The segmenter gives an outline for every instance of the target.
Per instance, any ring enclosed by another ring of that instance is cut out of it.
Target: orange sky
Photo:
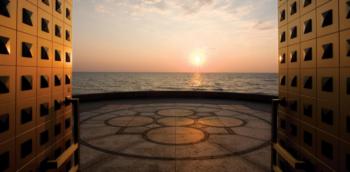
[[[277,46],[276,5],[275,0],[248,0],[244,1],[238,0],[175,0],[169,1],[159,0],[76,0],[74,6],[74,65],[75,71],[126,72],[193,72],[197,71],[204,72],[277,72]],[[204,62],[199,67],[193,64],[194,56],[201,56]]]

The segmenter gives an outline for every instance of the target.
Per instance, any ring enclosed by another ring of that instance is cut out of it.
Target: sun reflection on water
[[[202,86],[203,78],[202,74],[200,73],[193,73],[191,81],[191,86],[194,87],[198,87]]]

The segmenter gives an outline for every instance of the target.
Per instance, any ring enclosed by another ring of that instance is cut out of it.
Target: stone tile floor
[[[81,171],[143,171],[156,172],[160,171],[171,172],[180,172],[251,171],[270,171],[270,111],[270,105],[249,102],[209,100],[183,100],[159,100],[99,102],[90,104],[82,104],[81,123]]]

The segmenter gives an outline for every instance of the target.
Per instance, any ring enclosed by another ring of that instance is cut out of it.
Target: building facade
[[[306,171],[350,171],[350,1],[346,0],[278,0],[279,54],[279,94],[280,104],[277,117],[277,144],[274,149],[279,149],[277,161],[273,162],[275,171],[282,170],[286,171],[296,168],[304,169]],[[291,156],[281,156],[285,153]]]
[[[71,148],[74,144],[72,131],[73,125],[73,117],[72,104],[68,101],[71,97],[72,91],[72,0],[0,0],[0,171],[45,171],[49,168],[53,169],[58,168],[67,170],[75,168],[74,157],[71,153],[67,153],[67,150],[76,151]],[[48,167],[50,162],[54,163],[53,167]],[[61,160],[57,165],[57,159]],[[70,156],[65,158],[61,155]]]

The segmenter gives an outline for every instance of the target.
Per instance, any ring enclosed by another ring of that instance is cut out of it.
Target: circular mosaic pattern
[[[243,111],[244,107],[232,108],[238,105],[227,108],[219,105],[212,105],[184,104],[178,105],[170,103],[166,104],[138,105],[119,106],[113,105],[103,107],[103,112],[96,110],[96,114],[84,118],[81,122],[81,127],[85,129],[81,131],[81,143],[91,148],[105,153],[136,158],[142,158],[162,160],[199,160],[220,158],[230,156],[246,154],[260,149],[269,145],[270,135],[270,122],[259,116],[259,111]]]
[[[205,138],[205,133],[202,131],[198,129],[186,127],[166,127],[162,128],[157,128],[149,130],[145,135],[146,139],[153,142],[161,144],[170,145],[179,145],[194,144],[204,140]]]
[[[136,118],[137,117],[131,116],[121,116],[123,117],[119,117],[111,118],[111,119],[107,121],[107,125],[108,124],[112,126],[121,127],[135,127],[144,126],[149,124],[153,122],[153,119],[149,117],[145,117],[141,116]]]
[[[204,125],[215,127],[236,127],[241,126],[244,122],[241,120],[236,118],[230,117],[220,117],[213,116],[209,117],[204,117],[200,119],[199,120],[198,122]]]
[[[162,116],[178,117],[190,116],[194,114],[194,112],[190,110],[184,109],[165,109],[167,110],[162,110],[158,111],[158,114]]]
[[[193,119],[184,117],[164,117],[166,118],[162,118],[156,121],[158,122],[158,123],[164,126],[186,126],[194,124],[196,122]]]

